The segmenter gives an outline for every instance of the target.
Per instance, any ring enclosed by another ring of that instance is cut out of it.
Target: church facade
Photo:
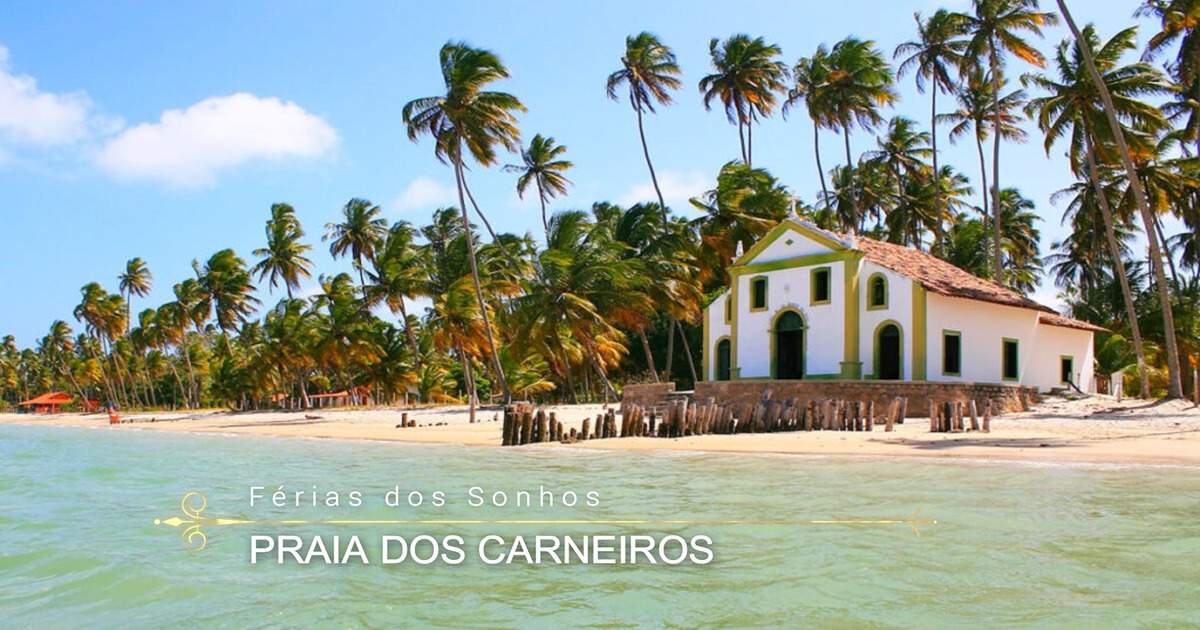
[[[1085,393],[1093,390],[1093,334],[1103,328],[1064,316],[1011,290],[978,277],[914,248],[823,230],[792,215],[777,225],[728,269],[732,285],[705,307],[703,315],[703,380],[790,379],[848,379],[975,382],[1032,386],[1042,390],[1077,388]]]

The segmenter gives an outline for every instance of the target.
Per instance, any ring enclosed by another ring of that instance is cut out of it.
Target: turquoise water
[[[495,627],[625,626],[903,626],[925,625],[1156,626],[1200,623],[1200,472],[1193,468],[938,463],[689,454],[629,454],[265,439],[36,427],[0,427],[0,622],[7,627],[210,625],[245,627],[280,625]],[[906,517],[916,510],[939,523],[920,527],[920,537],[903,525],[496,526],[487,525],[288,527],[287,533],[359,535],[368,545],[381,534],[461,534],[471,542],[486,534],[708,534],[717,558],[707,566],[485,566],[471,556],[461,565],[348,566],[249,564],[249,535],[286,530],[268,526],[208,528],[208,548],[196,553],[183,549],[179,530],[153,525],[154,518],[178,515],[178,498],[194,489],[208,495],[206,515],[251,518],[477,518],[825,519]],[[512,492],[541,484],[551,489],[600,492],[599,508],[472,508],[465,499],[470,486]],[[363,492],[366,507],[340,510],[248,507],[250,485]],[[445,508],[385,508],[378,501],[396,484],[406,491],[447,492]]]

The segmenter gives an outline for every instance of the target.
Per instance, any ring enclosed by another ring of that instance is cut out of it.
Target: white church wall
[[[843,352],[844,298],[843,294],[845,267],[842,260],[813,265],[737,276],[738,339],[736,345],[737,358],[736,365],[741,368],[739,378],[769,378],[771,374],[771,328],[776,317],[784,310],[793,309],[801,313],[806,325],[805,338],[805,375],[840,374]],[[827,304],[811,305],[811,270],[827,266],[830,271],[830,299]],[[768,284],[766,308],[758,311],[752,310],[751,280],[758,277],[767,277]],[[797,234],[797,242],[804,239]]]
[[[727,291],[713,300],[705,310],[704,315],[707,325],[708,337],[703,341],[706,345],[707,359],[706,371],[701,379],[708,380],[716,380],[717,358],[716,345],[721,338],[729,338],[731,334],[731,325],[726,320],[726,308],[730,293]]]
[[[1004,337],[1018,340],[1018,379],[1024,379],[1034,353],[1038,315],[1036,311],[969,299],[949,297],[927,292],[926,373],[929,381],[960,381],[994,383],[1002,383],[1002,350]],[[945,330],[959,331],[961,341],[961,374],[957,376],[944,374],[943,355],[943,334]]]
[[[898,324],[901,329],[902,349],[902,379],[909,381],[912,377],[913,337],[912,318],[912,283],[909,278],[868,261],[863,261],[860,273],[859,287],[860,301],[860,357],[863,377],[876,374],[876,369],[874,363],[875,333],[881,323],[890,320]],[[888,292],[886,309],[881,310],[868,310],[870,303],[870,278],[876,273],[881,274],[887,281]]]
[[[1077,386],[1084,392],[1092,391],[1094,375],[1093,370],[1093,333],[1083,330],[1040,324],[1036,330],[1036,342],[1032,350],[1027,374],[1022,384],[1038,387],[1042,392],[1055,388],[1068,388],[1061,380],[1060,362],[1061,356],[1070,356],[1073,360],[1073,378]]]

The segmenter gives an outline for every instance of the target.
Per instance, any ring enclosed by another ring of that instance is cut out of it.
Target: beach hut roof
[[[19,406],[61,405],[73,401],[72,397],[63,392],[49,392],[28,400],[20,402]]]

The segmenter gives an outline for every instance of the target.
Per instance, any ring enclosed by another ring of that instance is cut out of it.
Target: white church
[[[796,379],[853,379],[1018,384],[1044,390],[1077,388],[1085,393],[1093,390],[1093,333],[1105,329],[1064,316],[1009,289],[977,277],[931,255],[909,247],[824,230],[793,215],[778,224],[730,266],[731,287],[705,307],[703,317],[703,380]]]

